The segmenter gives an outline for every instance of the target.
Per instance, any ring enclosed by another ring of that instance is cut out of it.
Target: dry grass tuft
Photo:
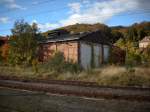
[[[146,86],[150,87],[150,69],[147,67],[136,67],[128,69],[127,68],[122,66],[108,65],[109,66],[104,66],[100,68],[91,70],[83,71],[79,73],[72,73],[68,72],[64,73],[60,73],[53,71],[52,71],[47,68],[41,66],[38,73],[35,74],[32,69],[31,67],[27,68],[11,67],[1,66],[0,69],[0,75],[4,75],[21,77],[28,78],[35,78],[48,79],[67,80],[74,80],[85,81],[96,82],[100,85],[104,85],[119,86]]]

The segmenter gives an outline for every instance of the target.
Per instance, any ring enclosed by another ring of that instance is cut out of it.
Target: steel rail
[[[5,87],[21,89],[25,90],[36,91],[50,93],[58,94],[69,95],[89,97],[99,98],[112,99],[128,100],[143,101],[149,101],[150,103],[150,89],[141,89],[143,90],[137,89],[126,89],[128,88],[123,89],[123,87],[121,88],[113,88],[107,87],[103,88],[97,87],[87,86],[71,85],[54,84],[37,82],[26,82],[20,81],[4,80],[0,80],[0,85],[1,87]]]

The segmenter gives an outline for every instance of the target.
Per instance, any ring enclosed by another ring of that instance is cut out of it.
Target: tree
[[[114,43],[121,38],[123,38],[124,37],[122,33],[118,31],[112,30],[111,35],[112,33],[112,37],[111,42]]]
[[[26,64],[24,65],[32,64],[32,60],[36,57],[37,52],[38,36],[37,38],[38,34],[38,29],[36,24],[31,25],[26,22],[25,23],[22,19],[21,21],[16,21],[14,25],[14,28],[12,30],[12,34],[13,34],[10,38],[10,43],[9,41],[10,46],[9,53],[9,62],[13,64]]]
[[[139,29],[137,33],[138,33],[138,40],[139,40],[143,39],[146,35],[146,34],[144,30],[145,29]]]
[[[125,50],[126,46],[126,42],[124,38],[120,38],[115,44],[117,46]]]
[[[130,27],[132,28],[129,28],[127,34],[127,38],[129,41],[133,41],[134,42],[138,41],[138,36],[137,31],[134,27]]]
[[[25,20],[18,20],[20,21],[16,21],[14,24],[14,27],[15,28],[11,29],[12,34],[15,35],[19,35],[23,33],[27,33],[28,31],[28,33],[32,31],[32,29],[30,25],[26,22],[23,21]]]

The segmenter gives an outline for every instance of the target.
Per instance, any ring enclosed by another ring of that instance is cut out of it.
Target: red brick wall
[[[39,48],[39,60],[42,61],[48,61],[46,60],[50,59],[51,55],[52,57],[56,51],[62,52],[63,53],[66,60],[66,61],[71,60],[74,62],[77,62],[78,60],[78,42],[64,42],[62,43],[55,43],[41,44]]]

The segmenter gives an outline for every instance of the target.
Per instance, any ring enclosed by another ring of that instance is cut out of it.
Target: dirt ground
[[[85,97],[67,96],[57,95],[46,93],[34,92],[28,91],[18,90],[6,88],[2,88],[1,86],[0,91],[0,112],[150,112],[150,102],[140,102],[134,101],[116,100],[112,100],[98,99],[84,98]]]

